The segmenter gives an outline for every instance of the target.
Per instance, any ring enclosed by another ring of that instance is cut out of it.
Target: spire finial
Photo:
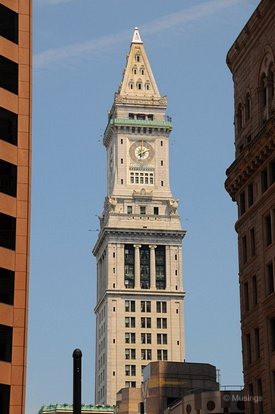
[[[143,43],[141,39],[138,27],[135,27],[133,36],[132,43],[141,43],[141,44]]]

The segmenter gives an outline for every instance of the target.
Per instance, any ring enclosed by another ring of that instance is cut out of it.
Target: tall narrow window
[[[237,110],[237,132],[240,132],[243,126],[243,111],[242,106],[240,103]]]
[[[254,331],[255,343],[255,357],[256,359],[260,358],[260,339],[259,330],[257,327]]]
[[[248,121],[250,120],[251,116],[251,98],[249,93],[246,94],[245,107],[245,120]]]
[[[270,213],[264,218],[265,226],[265,245],[268,246],[272,243],[272,234],[271,219],[271,215]]]
[[[166,280],[165,261],[165,246],[157,246],[156,250],[155,251],[156,271],[156,285],[157,289],[165,289],[166,287]]]
[[[252,183],[248,185],[248,207],[251,207],[253,205],[254,201],[254,190],[253,183]]]
[[[255,410],[254,412],[254,400],[252,397],[249,401],[249,414],[254,414]],[[249,396],[254,396],[254,388],[252,383],[250,383],[248,387],[249,392]]]
[[[268,295],[274,292],[274,277],[273,262],[271,262],[267,264],[266,269],[266,291],[267,295]]]
[[[270,319],[270,334],[271,346],[271,350],[274,351],[275,351],[275,317]]]
[[[247,261],[247,240],[246,236],[243,236],[242,239],[242,253],[243,263],[244,265]]]
[[[245,312],[249,311],[249,292],[248,283],[246,283],[248,282],[244,283],[243,287],[244,301],[244,308]]]
[[[268,187],[268,176],[267,169],[264,169],[261,173],[261,187],[262,193],[266,191]]]
[[[133,245],[125,245],[124,264],[125,275],[124,279],[126,288],[132,288],[135,286],[134,273],[134,249]]]
[[[240,215],[243,215],[245,212],[246,207],[245,204],[245,193],[244,190],[241,194],[240,192],[240,200],[239,204],[240,202],[239,207]]]
[[[145,245],[143,245],[140,250],[140,278],[141,288],[144,289],[149,289],[150,287],[150,251],[149,246]]]
[[[257,279],[255,274],[252,278],[252,290],[253,300],[253,304],[254,306],[257,305],[258,301]]]
[[[7,58],[3,56],[0,56],[0,87],[1,87],[15,94],[18,94],[18,64]]]
[[[258,378],[257,383],[258,396],[259,402],[259,406],[258,410],[259,414],[263,414],[264,413],[263,408],[263,394],[262,385],[262,381],[263,380],[259,379]]]
[[[250,242],[251,252],[251,256],[254,257],[256,252],[255,234],[255,229],[253,228],[251,229],[250,230]]]
[[[247,363],[248,365],[251,364],[252,359],[251,348],[251,339],[250,334],[247,334],[246,337],[246,349]]]

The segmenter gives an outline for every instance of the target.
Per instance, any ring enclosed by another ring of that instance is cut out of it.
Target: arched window
[[[140,62],[140,54],[136,54],[135,57],[136,62]]]
[[[142,84],[141,80],[138,80],[137,84],[136,85],[138,90],[142,90]]]
[[[132,70],[133,74],[137,74],[137,66],[135,65]]]
[[[145,89],[148,90],[150,90],[150,84],[147,82],[145,85]]]
[[[246,122],[250,120],[251,118],[251,97],[249,93],[246,94],[245,105],[245,120]]]
[[[243,110],[241,102],[238,106],[237,113],[237,132],[240,132],[243,126]]]
[[[145,71],[144,67],[143,65],[140,69],[140,74],[143,75],[144,75]]]
[[[134,89],[134,85],[133,81],[130,81],[129,83],[129,87],[132,91],[133,87]]]

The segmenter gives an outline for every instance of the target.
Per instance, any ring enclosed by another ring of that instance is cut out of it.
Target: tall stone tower
[[[182,283],[182,240],[185,233],[181,228],[180,219],[177,211],[178,203],[173,197],[169,183],[169,135],[172,129],[171,119],[166,116],[167,99],[159,93],[138,29],[135,29],[122,80],[110,111],[103,141],[107,152],[107,175],[108,185],[103,214],[100,220],[100,231],[93,253],[97,259],[96,345],[95,394],[96,403],[115,404],[117,391],[125,387],[137,387],[141,385],[143,368],[152,360],[184,361],[183,301],[184,295]]]
[[[275,414],[275,408],[275,92],[275,2],[271,0],[262,0],[229,51],[227,58],[227,62],[233,76],[235,105],[235,142],[236,152],[234,161],[227,171],[226,189],[238,206],[238,218],[235,227],[238,234],[239,268],[243,364],[246,404],[245,412],[251,414]]]

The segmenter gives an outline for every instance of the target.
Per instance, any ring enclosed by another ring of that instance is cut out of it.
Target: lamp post
[[[72,356],[73,356],[73,414],[81,414],[81,363],[82,353],[80,349],[75,349]]]

